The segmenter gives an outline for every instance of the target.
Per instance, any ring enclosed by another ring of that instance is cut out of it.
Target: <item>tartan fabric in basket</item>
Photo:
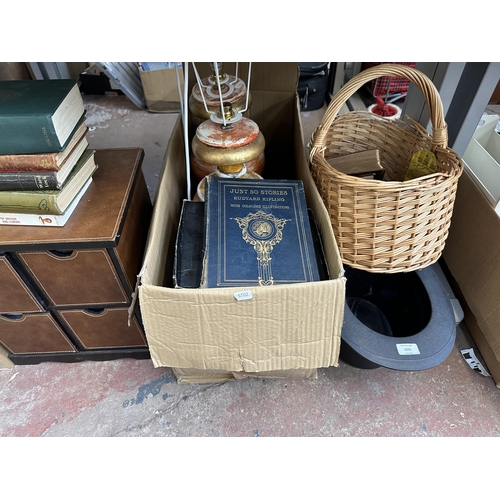
[[[448,134],[441,100],[434,84],[423,72],[402,65],[384,64],[362,71],[345,84],[332,99],[321,122],[312,136],[309,163],[312,176],[329,215],[343,263],[355,268],[382,273],[408,272],[426,267],[436,262],[441,255],[449,230],[458,181],[463,169],[463,163],[460,157],[448,147]],[[370,81],[385,76],[406,77],[422,91],[429,110],[432,126],[432,135],[423,127],[414,121],[392,120],[364,111],[353,111],[337,116],[344,104],[357,90]],[[387,171],[383,180],[365,179],[344,174],[331,166],[327,159],[367,150],[379,150],[381,166]],[[404,177],[413,154],[421,150],[433,150],[437,160],[437,172],[405,182]]]
[[[409,79],[398,76],[394,77],[388,76],[383,76],[372,81],[368,84],[374,97],[384,97],[388,94],[406,94],[408,91],[409,83]],[[387,63],[373,62],[366,62],[362,64],[362,70],[377,66],[381,64],[385,64]],[[395,64],[403,65],[414,68],[416,64],[415,62],[400,62]]]

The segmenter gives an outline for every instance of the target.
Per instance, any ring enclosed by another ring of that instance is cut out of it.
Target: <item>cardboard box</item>
[[[266,167],[264,176],[278,178],[300,178],[304,183],[308,206],[313,210],[323,242],[331,279],[312,283],[251,288],[254,298],[246,301],[236,301],[234,293],[247,288],[205,289],[174,289],[172,283],[172,272],[174,248],[182,201],[186,196],[185,154],[181,121],[177,121],[166,155],[154,207],[147,248],[138,282],[139,303],[154,367],[166,366],[175,368],[260,374],[278,370],[307,370],[338,365],[345,296],[344,271],[328,214],[311,177],[305,152],[296,87],[299,63],[254,63],[252,67],[252,104],[248,116],[258,124],[266,140]],[[196,64],[200,75],[210,72],[208,65]],[[232,68],[225,64],[224,68],[230,75]]]
[[[257,373],[235,372],[231,372],[220,370],[206,370],[194,369],[172,368],[179,384],[221,383],[231,380],[239,380],[247,378],[264,378],[287,379],[317,379],[318,377],[316,369],[279,370],[275,371]]]
[[[184,83],[183,68],[168,68],[145,71],[139,68],[139,72],[142,84],[147,107],[149,112],[167,113],[180,112],[180,100],[178,86],[178,77],[181,88],[181,92],[183,92]]]
[[[463,155],[463,160],[465,164],[469,169],[472,176],[476,183],[497,213],[500,215],[500,136],[495,130],[499,120],[499,115],[483,115],[466,150]]]
[[[500,384],[500,286],[500,218],[481,189],[476,183],[472,173],[466,168],[459,181],[449,235],[443,253],[443,257],[447,267],[452,276],[451,285],[455,282],[458,297],[462,299],[465,316],[464,320],[498,388]]]
[[[8,358],[9,351],[7,351],[3,345],[0,345],[0,370],[4,370],[11,369],[14,367],[14,363]]]

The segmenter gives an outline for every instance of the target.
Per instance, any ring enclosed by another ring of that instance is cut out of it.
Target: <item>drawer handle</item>
[[[105,311],[105,309],[103,308],[87,308],[83,310],[86,313],[90,315],[97,316],[102,315]]]
[[[60,258],[70,257],[73,253],[75,251],[71,250],[49,250],[48,252],[53,255]]]
[[[23,315],[24,314],[2,314],[1,316],[4,318],[8,320],[14,321],[18,321],[22,319]]]

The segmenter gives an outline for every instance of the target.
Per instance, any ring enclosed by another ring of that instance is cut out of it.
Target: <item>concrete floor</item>
[[[460,324],[455,347],[448,358],[438,366],[422,372],[404,372],[381,368],[370,370],[357,369],[340,361],[340,366],[318,370],[318,378],[310,380],[248,379],[213,384],[193,385],[178,384],[171,368],[153,368],[151,360],[125,359],[101,362],[57,363],[17,366],[0,372],[0,437],[38,436],[55,437],[154,437],[179,436],[313,437],[376,436],[395,437],[500,436],[500,392],[492,378],[483,376],[472,370],[462,358],[460,350],[475,346],[466,328]],[[150,193],[153,199],[163,157],[177,115],[149,113],[138,109],[124,96],[84,96],[91,148],[142,147],[145,151],[144,172]],[[306,136],[313,129],[324,110],[303,115]]]

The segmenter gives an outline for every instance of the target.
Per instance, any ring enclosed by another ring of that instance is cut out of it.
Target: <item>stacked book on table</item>
[[[0,81],[0,225],[64,226],[92,181],[92,176],[97,167],[94,160],[94,150],[90,149],[86,136],[88,131],[85,121],[85,111],[82,97],[76,81],[67,79],[49,80],[20,80]]]

